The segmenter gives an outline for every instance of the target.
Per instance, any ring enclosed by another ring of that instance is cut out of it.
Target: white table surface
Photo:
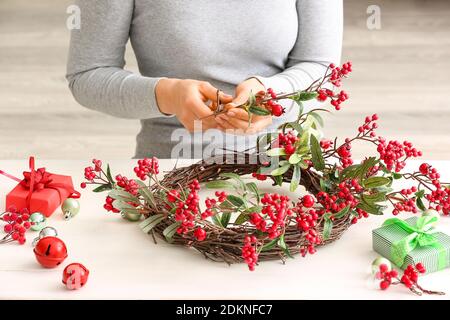
[[[388,213],[384,216],[372,216],[351,227],[339,241],[319,249],[315,255],[289,259],[285,265],[278,261],[263,262],[251,273],[245,264],[229,265],[207,261],[197,251],[166,244],[161,239],[156,246],[150,237],[142,232],[136,223],[127,222],[115,214],[105,212],[102,207],[105,194],[96,194],[85,188],[80,199],[82,209],[76,217],[68,222],[64,221],[60,209],[48,220],[48,224],[56,228],[68,247],[69,255],[62,265],[55,269],[45,269],[40,267],[35,260],[31,243],[37,232],[27,232],[27,243],[23,246],[14,243],[0,245],[0,299],[244,299],[421,299],[438,298],[429,296],[417,297],[401,286],[395,286],[384,292],[374,288],[371,284],[369,273],[371,262],[377,255],[372,249],[371,231],[392,215]],[[72,262],[82,262],[90,271],[89,281],[85,287],[77,291],[66,290],[61,281],[63,267]],[[82,180],[84,167],[89,165],[89,161],[37,160],[37,167],[46,167],[48,171],[72,176],[77,187]],[[442,299],[450,299],[450,268],[421,278],[422,287],[449,292]],[[1,160],[0,165],[1,170],[20,176],[22,171],[27,169],[28,160]],[[110,161],[114,175],[120,173],[131,176],[135,161],[131,160]],[[5,194],[14,187],[15,182],[0,176],[0,207],[4,208]],[[445,181],[450,181],[450,161],[430,161],[440,170]],[[439,227],[450,234],[450,218],[443,218]],[[168,170],[174,165],[171,160],[161,161],[161,170]],[[416,166],[418,162],[410,162]]]

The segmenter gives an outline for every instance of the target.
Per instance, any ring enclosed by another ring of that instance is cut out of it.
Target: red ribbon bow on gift
[[[64,185],[53,183],[51,178],[52,174],[48,172],[47,173],[45,168],[39,168],[35,171],[35,160],[32,155],[29,159],[29,164],[30,172],[23,172],[24,178],[23,180],[13,176],[1,170],[0,169],[0,174],[1,174],[20,183],[23,187],[29,190],[26,201],[28,209],[30,209],[31,198],[34,191],[38,191],[47,188],[51,188],[57,191],[61,198],[60,190],[58,188],[64,187]],[[77,191],[73,191],[73,193],[68,197],[73,198],[79,198],[81,194]]]

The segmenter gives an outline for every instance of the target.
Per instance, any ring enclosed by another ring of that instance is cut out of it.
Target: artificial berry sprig
[[[0,214],[1,221],[6,222],[2,230],[7,234],[2,238],[0,240],[0,244],[12,242],[16,241],[21,245],[25,244],[26,240],[25,234],[32,224],[33,223],[28,221],[30,216],[28,209],[17,210],[15,207],[9,207],[7,211]]]
[[[391,271],[388,265],[382,263],[379,267],[379,270],[376,274],[376,279],[380,280],[379,284],[380,290],[386,290],[392,285],[403,285],[416,295],[428,294],[433,295],[445,295],[445,292],[427,290],[420,286],[418,283],[419,274],[424,274],[426,270],[422,263],[418,263],[415,265],[408,265],[404,272],[402,276],[400,277],[397,271],[393,269]]]

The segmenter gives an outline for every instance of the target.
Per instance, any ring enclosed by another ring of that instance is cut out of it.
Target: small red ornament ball
[[[54,268],[61,264],[65,260],[67,256],[67,249],[65,243],[59,238],[49,236],[51,237],[45,237],[39,240],[34,249],[34,252],[37,260],[43,267],[48,268]]]
[[[85,285],[88,279],[89,274],[89,270],[83,265],[79,263],[72,263],[67,265],[63,271],[62,281],[66,288],[70,290],[75,290],[79,289]]]

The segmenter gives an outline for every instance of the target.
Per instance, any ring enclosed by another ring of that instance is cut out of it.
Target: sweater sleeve
[[[285,70],[278,74],[268,77],[257,76],[256,78],[265,85],[266,88],[272,88],[277,92],[290,92],[306,88],[315,80],[321,78],[324,74],[327,67],[330,63],[339,64],[341,57],[343,30],[343,4],[342,0],[297,0],[298,24],[298,34],[296,43],[289,55]]]
[[[134,119],[143,119],[163,116],[157,105],[155,94],[155,88],[160,78],[146,77],[124,70],[125,63],[124,56],[132,21],[134,6],[134,0],[111,0],[105,1],[77,0],[76,4],[80,7],[81,21],[81,29],[72,31],[66,77],[69,82],[69,87],[76,101],[85,107],[119,117]]]

